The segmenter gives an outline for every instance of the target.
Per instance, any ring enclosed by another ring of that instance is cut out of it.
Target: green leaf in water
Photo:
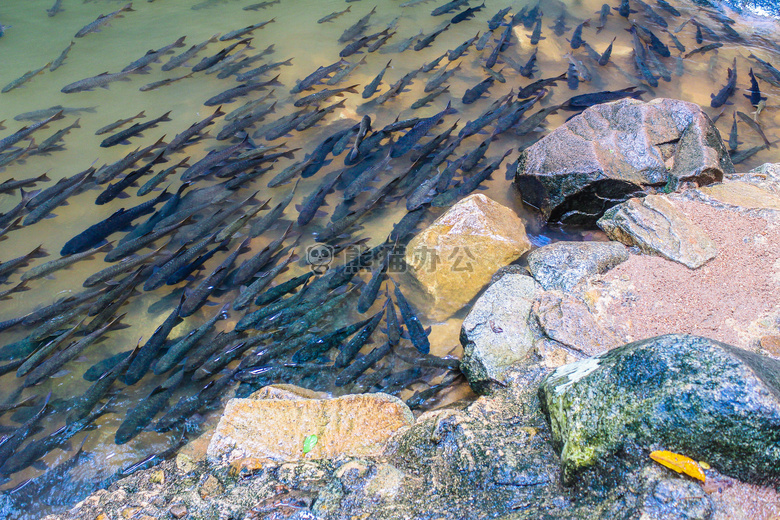
[[[303,453],[308,454],[316,445],[318,441],[318,436],[314,434],[305,437],[303,444]]]

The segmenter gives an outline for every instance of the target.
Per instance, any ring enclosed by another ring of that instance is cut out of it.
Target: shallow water
[[[159,62],[146,74],[130,75],[130,80],[111,83],[110,88],[72,94],[60,93],[63,85],[107,71],[117,72],[149,50],[165,46],[186,35],[186,49],[214,35],[273,18],[275,22],[255,32],[249,56],[273,44],[276,52],[255,65],[293,58],[292,66],[279,68],[281,86],[275,87],[276,111],[266,122],[293,111],[289,87],[318,67],[335,62],[343,45],[336,42],[343,30],[377,5],[368,33],[377,32],[399,16],[397,32],[386,47],[424,31],[426,35],[455,14],[433,17],[428,14],[439,3],[431,1],[403,8],[397,0],[346,3],[334,0],[299,1],[286,0],[259,11],[242,11],[252,0],[134,2],[135,11],[115,20],[101,31],[77,40],[64,66],[33,78],[25,86],[0,95],[0,120],[6,119],[3,138],[29,122],[13,121],[17,114],[52,106],[91,107],[95,110],[69,116],[34,135],[37,143],[80,118],[80,127],[65,137],[65,149],[45,156],[33,155],[0,171],[0,180],[30,178],[47,171],[53,182],[89,167],[114,162],[138,146],[149,145],[162,136],[170,138],[214,111],[202,101],[237,84],[233,78],[222,79],[202,73],[148,93],[138,89],[148,83],[189,73],[185,67],[162,73]],[[125,4],[117,1],[63,1],[64,12],[47,17],[52,0],[5,0],[0,7],[0,23],[9,27],[1,39],[0,83],[4,84],[56,58],[83,25]],[[725,42],[721,49],[678,62],[669,38],[638,13],[631,16],[653,29],[673,52],[666,65],[673,71],[672,81],[647,90],[643,98],[672,97],[700,103],[713,117],[721,111],[709,107],[710,95],[720,90],[733,57],[738,57],[738,88],[748,87],[747,68],[761,69],[746,58],[751,51],[780,66],[780,55],[769,47],[779,34],[776,20],[756,17],[743,18],[726,11],[738,23],[734,26],[747,42]],[[51,390],[53,400],[77,397],[91,384],[80,377],[91,364],[135,346],[139,337],[147,338],[175,306],[179,295],[168,286],[135,296],[122,310],[129,328],[112,332],[53,378],[21,394],[45,396]],[[447,117],[437,130],[478,117],[493,100],[532,81],[565,73],[569,43],[548,29],[565,5],[559,2],[544,2],[544,20],[537,64],[538,71],[530,81],[499,61],[494,70],[503,70],[507,83],[495,83],[488,96],[469,106],[459,102],[463,93],[486,76],[479,65],[493,45],[479,53],[472,48],[460,61],[462,71],[449,81],[453,105],[459,113]],[[99,418],[84,447],[94,455],[69,477],[103,479],[130,463],[173,443],[179,434],[142,433],[126,445],[116,447],[112,438],[125,413],[168,376],[148,376],[129,389],[116,382],[110,407],[117,412]],[[627,20],[614,14],[599,34],[594,27],[601,2],[574,0],[566,5],[568,33],[585,18],[593,18],[582,37],[600,53],[616,37],[611,64],[603,68],[588,59],[582,48],[574,52],[595,74],[574,93],[561,81],[543,102],[543,106],[560,103],[572,95],[635,85]],[[52,256],[31,262],[30,267],[54,258],[66,240],[119,209],[157,196],[156,191],[140,200],[130,188],[131,198],[96,206],[93,202],[100,190],[90,190],[69,199],[70,205],[56,208],[57,217],[13,232],[0,245],[0,261],[11,259],[42,245]],[[449,97],[445,93],[428,106],[414,111],[408,107],[423,95],[427,74],[420,74],[408,91],[382,105],[348,94],[345,108],[314,127],[276,141],[294,149],[296,161],[337,129],[369,113],[377,129],[399,117],[430,116],[443,108]],[[506,3],[486,0],[487,6],[473,19],[450,27],[429,47],[418,52],[358,54],[347,58],[351,63],[366,56],[366,61],[339,85],[365,85],[392,59],[381,92],[402,76],[487,28],[486,21]],[[0,303],[0,321],[21,315],[62,296],[80,291],[83,279],[106,266],[100,254],[48,278],[31,281],[29,290]],[[516,149],[485,185],[485,194],[516,209],[526,220],[530,231],[548,238],[599,238],[599,233],[543,229],[504,178],[504,168],[516,158],[516,150],[535,142],[543,131],[519,139],[507,132],[491,145],[486,158],[492,161],[510,148]],[[93,135],[98,128],[145,110],[146,121],[171,110],[171,119],[125,145],[105,149],[98,146],[104,136]],[[355,237],[369,237],[368,247],[380,243],[405,212],[404,200],[387,203],[371,214]],[[433,354],[458,353],[458,317],[439,323],[429,321]],[[236,201],[260,189],[257,198],[274,204],[289,192],[291,184],[272,189],[265,188],[268,179],[293,161],[282,158],[271,171],[233,197]],[[771,141],[778,139],[778,88],[760,82],[767,106],[758,119]],[[330,172],[342,166],[343,154],[312,178],[302,180],[284,217],[296,219],[295,206]],[[520,25],[514,28],[515,44],[503,53],[523,64],[531,54],[530,31]],[[748,113],[754,110],[739,90],[717,124],[727,140],[733,108]],[[170,337],[181,336],[213,315],[220,307],[208,305],[179,324]],[[189,155],[196,161],[208,150],[227,145],[212,139],[200,142],[175,155],[167,166]],[[775,147],[760,152],[739,166],[740,171],[778,159]],[[665,15],[673,31],[689,14],[705,19],[694,5],[674,2],[684,17]],[[286,226],[286,221],[251,242],[252,254],[279,236]],[[0,400],[17,390],[20,381],[12,373],[0,377]],[[741,150],[761,144],[761,139],[742,123],[739,128]],[[319,217],[303,230],[299,252],[312,242],[310,234],[328,221]],[[691,23],[676,35],[690,51],[698,46]],[[21,339],[28,332],[21,326],[0,333],[0,345]],[[50,466],[68,458],[73,452],[56,448],[43,459]],[[11,209],[19,200],[18,192],[0,196],[0,213]],[[45,434],[62,425],[62,414],[54,413],[44,419]],[[31,468],[14,475],[5,489],[42,472]],[[465,154],[486,137],[479,134],[466,139],[456,153]],[[316,24],[317,19],[350,6],[352,11],[330,23]],[[210,44],[190,65],[226,46],[227,42]],[[243,313],[231,312],[229,319],[218,324],[219,330],[230,330]],[[548,118],[547,128],[553,129],[572,114],[563,112]],[[173,397],[191,394],[203,385],[184,385]],[[303,273],[307,267],[297,264],[277,280]],[[202,271],[208,273],[225,258],[217,254]],[[225,111],[233,110],[258,93],[225,105]],[[328,213],[339,203],[339,192],[329,195]],[[9,412],[0,418],[0,425],[17,426]],[[214,300],[221,304],[236,297],[232,291]],[[178,174],[170,177],[172,191],[179,187]],[[76,448],[86,434],[78,434],[71,442]],[[209,130],[213,136],[223,125],[219,122]],[[398,168],[409,164],[407,159],[392,163]],[[428,223],[442,210],[431,210]],[[197,187],[214,182],[199,180]],[[8,282],[17,282],[19,271]],[[516,10],[527,3],[515,2]]]

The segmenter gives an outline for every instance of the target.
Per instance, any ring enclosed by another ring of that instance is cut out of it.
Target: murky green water
[[[395,0],[347,3],[335,0],[284,0],[261,11],[242,11],[252,0],[215,0],[211,1],[159,0],[152,2],[134,1],[134,10],[97,33],[78,39],[62,68],[36,76],[23,87],[0,95],[0,120],[6,120],[2,138],[26,124],[12,119],[20,113],[56,106],[91,108],[77,116],[69,116],[34,135],[37,143],[80,118],[80,126],[65,137],[65,149],[46,155],[32,155],[0,171],[0,181],[35,177],[46,171],[53,181],[75,174],[93,164],[97,166],[118,160],[135,147],[149,145],[161,136],[171,137],[214,111],[202,101],[236,84],[234,78],[222,79],[201,73],[156,91],[138,91],[146,83],[186,75],[186,67],[164,72],[154,63],[149,74],[129,76],[131,80],[112,83],[111,88],[66,95],[59,91],[65,85],[106,71],[117,72],[146,52],[187,36],[185,49],[214,35],[273,18],[275,22],[255,32],[250,56],[273,44],[275,52],[259,64],[293,58],[292,66],[279,68],[281,86],[276,87],[277,112],[265,121],[293,112],[290,87],[319,66],[335,62],[343,45],[336,42],[346,28],[377,5],[369,33],[378,32],[398,16],[398,32],[388,43],[388,48],[422,31],[427,34],[456,13],[432,18],[429,13],[439,3],[431,1],[404,8]],[[4,0],[0,6],[0,24],[11,26],[0,40],[0,83],[4,84],[55,59],[72,40],[75,33],[99,14],[119,9],[125,2],[64,0],[65,11],[49,18],[50,0]],[[577,94],[602,90],[614,90],[637,84],[630,54],[632,50],[627,21],[614,13],[601,33],[594,30],[601,2],[574,0],[567,6],[569,32],[559,38],[548,28],[565,7],[561,2],[543,2],[544,22],[534,80],[566,72],[571,30],[586,17],[594,19],[582,36],[599,53],[616,37],[611,64],[604,68],[587,59],[583,48],[574,53],[595,73],[592,82],[580,84]],[[761,18],[739,19],[734,27],[750,42],[725,43],[720,50],[678,61],[676,49],[667,63],[673,78],[648,91],[644,98],[673,97],[700,103],[713,117],[721,111],[709,108],[710,96],[725,83],[727,67],[738,57],[739,89],[748,87],[747,69],[760,67],[746,59],[751,51],[780,66],[780,55],[766,47],[780,35],[776,21]],[[66,372],[24,391],[21,397],[51,393],[53,400],[78,396],[91,384],[80,377],[95,362],[133,347],[140,337],[148,337],[174,307],[177,297],[170,297],[171,286],[135,296],[122,310],[129,328],[107,334],[106,339],[66,366]],[[94,455],[71,478],[101,479],[145,455],[164,449],[179,434],[144,432],[123,447],[114,445],[113,436],[125,413],[166,377],[149,376],[130,388],[115,383],[111,406],[117,413],[101,416],[84,447]],[[56,208],[57,217],[13,232],[0,245],[0,261],[11,259],[42,245],[52,256],[33,262],[30,266],[54,258],[66,240],[119,209],[156,196],[155,192],[140,200],[130,188],[132,198],[95,206],[96,189],[69,198],[70,205]],[[454,25],[425,50],[353,55],[348,60],[367,59],[341,85],[360,84],[359,91],[392,59],[381,92],[405,74],[486,29],[486,22],[505,2],[491,0],[475,19]],[[464,92],[485,77],[480,65],[492,48],[492,42],[483,52],[472,50],[460,60],[462,70],[449,81],[453,105],[458,111],[437,128],[443,130],[458,118],[462,123],[478,117],[494,99],[532,82],[498,61],[507,83],[495,83],[488,97],[468,106],[459,101]],[[49,278],[31,281],[29,290],[0,303],[0,321],[27,313],[64,295],[80,292],[83,279],[106,266],[100,253],[94,260],[84,261]],[[346,107],[325,119],[355,122],[368,113],[377,129],[399,117],[430,116],[447,104],[447,93],[419,111],[408,108],[420,97],[429,74],[420,74],[408,91],[380,106],[357,95],[346,96]],[[133,116],[143,109],[149,120],[171,110],[171,119],[127,144],[105,149],[98,146],[104,136],[94,136],[95,130],[116,120]],[[369,247],[380,243],[406,211],[403,200],[382,205],[355,235],[369,238]],[[532,214],[524,209],[504,175],[504,165],[485,184],[487,195],[525,215],[530,230],[540,231]],[[432,324],[433,354],[457,353],[458,318]],[[333,131],[324,124],[279,140],[289,148],[302,148],[295,155],[297,161]],[[778,139],[778,89],[760,82],[768,103],[759,120],[770,140]],[[302,181],[284,217],[295,221],[295,206],[330,172],[342,166],[343,154],[313,177]],[[544,134],[536,132],[518,139],[508,131],[490,146],[488,160],[500,157],[507,149],[525,147]],[[287,194],[291,185],[270,189],[265,186],[273,171],[239,191],[236,200],[260,189],[258,199],[276,202]],[[534,48],[529,41],[530,32],[521,25],[514,28],[515,42],[504,54],[524,64]],[[717,124],[727,138],[733,110],[754,111],[740,89]],[[183,321],[170,336],[181,335],[209,318],[219,307],[208,306]],[[211,139],[191,146],[171,159],[177,161],[189,154],[196,161],[208,150],[225,145]],[[573,94],[562,81],[544,101],[543,106],[563,102]],[[749,158],[739,170],[778,159],[775,147]],[[695,6],[674,4],[685,13],[680,19],[667,15],[671,31],[692,14],[707,19]],[[252,254],[280,235],[286,222],[251,242]],[[17,389],[19,383],[13,372],[0,377],[0,400]],[[690,51],[699,45],[694,41],[695,28],[690,24],[676,35]],[[761,144],[760,137],[741,124],[741,149]],[[302,232],[301,249],[311,242],[311,233],[326,223],[328,218],[318,218]],[[18,327],[0,333],[0,345],[25,337],[27,331]],[[43,459],[50,466],[67,459],[73,452],[56,448]],[[62,425],[62,415],[56,412],[44,419],[44,435]],[[11,209],[19,200],[18,192],[0,196],[0,213]],[[6,489],[42,472],[31,468],[13,475]],[[351,6],[351,11],[331,23],[317,24],[319,17]],[[456,153],[465,154],[485,138],[482,134],[466,139]],[[220,41],[199,54],[190,65],[228,45]],[[230,330],[243,313],[231,312],[230,319],[219,323],[219,330]],[[563,112],[549,118],[547,128],[554,128],[571,114]],[[198,391],[202,384],[181,387],[173,399]],[[16,426],[9,412],[0,418],[0,425]],[[225,105],[231,111],[258,94]],[[218,255],[206,265],[207,273],[224,259]],[[339,192],[329,195],[330,211],[339,201]],[[671,49],[671,41],[656,26],[652,28]],[[299,274],[307,267],[297,265],[283,277]],[[293,161],[282,158],[274,168],[279,171]],[[234,299],[234,290],[219,298],[220,303]],[[178,175],[171,177],[172,189],[178,188]],[[223,125],[220,121],[211,131],[214,136]],[[77,447],[85,433],[71,440]],[[429,211],[428,222],[441,211]],[[513,12],[526,4],[516,1]],[[512,152],[505,165],[517,158]],[[641,13],[631,17],[643,22]],[[8,283],[19,280],[17,272]]]

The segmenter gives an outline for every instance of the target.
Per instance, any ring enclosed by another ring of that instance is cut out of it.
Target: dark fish
[[[486,31],[477,41],[474,48],[478,51],[482,51],[485,47],[490,39],[494,34],[490,31]]]
[[[176,135],[166,147],[165,153],[166,155],[179,150],[185,146],[204,130],[207,127],[213,123],[215,119],[225,114],[219,106],[214,113],[202,120],[191,125],[188,129],[181,133]]]
[[[495,64],[502,49],[505,43],[509,40],[511,33],[512,26],[506,26],[495,46],[486,60],[485,66],[488,68],[492,68]]]
[[[468,3],[468,0],[452,0],[436,8],[431,12],[431,16],[437,16],[441,15],[446,14],[455,10]]]
[[[686,48],[675,35],[671,32],[667,30],[667,33],[672,40],[675,46],[681,53],[685,52]]]
[[[513,95],[511,91],[510,93],[497,100],[484,112],[474,120],[467,122],[458,134],[458,138],[462,139],[475,134],[498,118],[509,109],[508,102]]]
[[[337,11],[323,17],[316,22],[318,23],[324,23],[329,22],[351,11],[351,6],[348,7],[348,8],[342,11]]]
[[[711,107],[717,108],[725,104],[734,93],[736,89],[737,74],[736,65],[736,59],[735,57],[732,67],[728,69],[727,82],[725,86],[716,94],[711,94]]]
[[[366,99],[372,96],[377,90],[382,81],[382,79],[385,73],[390,66],[392,60],[390,60],[374,79],[365,86],[361,96]]]
[[[703,33],[706,33],[708,39],[715,41],[720,41],[720,37],[711,28],[695,19],[691,17],[690,22],[697,26],[697,31],[696,40],[698,44],[701,44],[703,40]]]
[[[121,381],[128,385],[132,385],[136,383],[147,373],[159,351],[163,346],[168,336],[173,329],[182,319],[180,313],[184,300],[184,295],[177,306],[154,332],[146,343],[138,349],[126,372],[122,377]]]
[[[371,42],[390,33],[388,28],[380,32],[362,37],[348,44],[339,53],[340,57],[345,58],[354,54]]]
[[[58,120],[63,119],[62,109],[53,115],[41,121],[24,127],[13,134],[2,139],[0,139],[0,152],[4,151],[26,138],[36,131],[45,128],[50,123]]]
[[[310,89],[321,81],[326,77],[338,70],[346,64],[342,59],[332,64],[324,67],[320,67],[303,79],[296,82],[296,86],[290,90],[290,94],[296,94]]]
[[[211,56],[204,57],[201,61],[192,67],[192,72],[197,72],[208,69],[225,59],[228,55],[231,52],[240,45],[249,45],[253,39],[249,38],[248,39],[244,39],[234,43]]]
[[[37,412],[11,434],[1,439],[0,440],[0,459],[5,463],[36,427],[37,424],[45,414],[47,410],[51,396],[51,391],[47,396],[40,410]]]
[[[438,89],[418,100],[411,105],[411,108],[416,110],[425,106],[433,101],[440,95],[445,93],[449,93],[449,86],[445,86],[444,88]]]
[[[196,55],[209,44],[217,41],[218,35],[215,35],[199,44],[193,46],[186,51],[169,59],[166,63],[162,65],[161,70],[168,71],[182,65],[187,61]]]
[[[125,189],[134,184],[140,178],[145,175],[158,163],[167,162],[162,156],[161,150],[156,157],[140,168],[128,174],[121,180],[113,184],[109,184],[107,188],[96,198],[95,205],[101,205],[107,203],[117,197],[125,198],[128,196],[123,193]]]
[[[484,1],[482,4],[476,7],[470,7],[456,15],[451,19],[450,23],[455,24],[468,20],[474,17],[476,13],[483,9],[485,5]]]
[[[352,382],[383,358],[389,354],[393,346],[389,341],[381,346],[375,348],[369,353],[353,362],[342,371],[335,379],[335,386],[340,387],[348,384]]]
[[[414,51],[419,51],[431,45],[436,38],[443,32],[447,30],[450,26],[449,22],[444,27],[434,31],[420,39],[414,46]]]
[[[757,153],[763,150],[768,147],[765,143],[764,145],[756,146],[746,150],[743,150],[734,154],[731,154],[731,159],[733,164],[738,164],[743,162]]]
[[[763,140],[767,148],[772,146],[759,124],[746,114],[740,111],[737,111],[737,115],[749,126],[757,133],[758,133]]]
[[[571,40],[568,40],[572,49],[576,49],[583,45],[585,42],[582,38],[582,31],[584,27],[589,25],[590,19],[583,22],[576,27],[573,33]]]
[[[733,114],[733,121],[729,136],[728,142],[729,146],[729,152],[734,153],[737,149],[740,143],[738,140],[738,127],[736,117],[736,110]]]
[[[14,80],[0,90],[0,92],[5,93],[10,91],[23,85],[42,72],[51,65],[51,62],[44,64],[43,67],[29,71],[18,78]]]
[[[180,315],[182,317],[190,316],[200,308],[227,277],[235,261],[239,254],[245,251],[250,239],[246,238],[212,273],[205,277],[201,283],[191,291],[185,291],[185,299],[181,306]]]
[[[541,36],[542,24],[542,17],[539,17],[535,25],[532,35],[530,36],[531,44],[536,46],[540,40],[547,39]]]
[[[621,5],[617,8],[612,8],[619,12],[620,16],[625,17],[623,18],[628,18],[631,13],[635,13],[636,11],[631,9],[629,4],[629,0],[621,0]]]
[[[428,401],[436,396],[436,395],[445,390],[452,387],[453,383],[460,377],[460,374],[454,374],[449,377],[445,378],[442,382],[432,386],[425,390],[415,392],[409,399],[405,400],[408,407],[413,410],[421,408]]]
[[[55,0],[55,1],[52,7],[46,10],[48,14],[49,18],[50,17],[56,16],[59,12],[65,11],[64,10],[61,6],[63,0]]]
[[[490,32],[498,28],[504,20],[504,18],[509,11],[511,10],[511,6],[500,10],[495,14],[488,20],[488,25]]]
[[[119,144],[129,144],[128,140],[133,137],[138,135],[142,136],[142,132],[150,128],[156,127],[159,123],[163,122],[172,121],[169,117],[170,111],[157,118],[143,123],[137,123],[127,129],[106,138],[100,144],[101,147],[110,147]]]
[[[232,370],[216,380],[208,383],[201,391],[194,395],[184,397],[160,418],[155,425],[155,430],[161,432],[167,431],[181,423],[188,417],[192,415],[200,409],[212,402],[221,397],[228,388],[234,381],[234,376],[237,370]]]
[[[523,76],[528,78],[532,78],[535,71],[534,71],[536,59],[537,59],[538,46],[531,55],[528,60],[523,66],[519,72]]]
[[[670,57],[670,52],[667,46],[650,30],[634,22],[633,25],[639,29],[638,35],[646,42],[651,50],[660,56],[665,57]]]
[[[466,90],[462,99],[462,104],[469,104],[473,103],[483,96],[493,84],[495,80],[492,76],[483,80],[479,83],[473,87]]]
[[[682,16],[680,12],[670,4],[664,0],[656,0],[656,2],[660,8],[666,11],[676,17]]]
[[[5,279],[16,270],[29,264],[33,259],[45,257],[49,255],[43,248],[42,245],[35,248],[27,254],[14,258],[5,262],[0,262],[0,279]]]
[[[392,279],[395,288],[394,292],[397,303],[403,320],[409,333],[410,338],[415,347],[421,354],[427,354],[430,349],[430,344],[427,337],[428,333],[424,329],[413,309],[402,293],[397,283]]]
[[[357,84],[346,87],[331,89],[325,89],[318,92],[299,99],[294,102],[294,106],[299,107],[304,107],[311,104],[322,102],[335,95],[344,95],[345,92],[353,93],[357,93],[356,87],[360,85]]]
[[[387,42],[391,38],[396,34],[396,31],[388,32],[382,31],[383,36],[379,37],[375,42],[371,44],[367,47],[367,52],[371,53],[375,52],[384,46]]]
[[[81,128],[80,123],[80,119],[77,119],[74,123],[54,133],[53,135],[46,139],[37,147],[36,154],[44,154],[47,152],[58,149],[63,149],[58,143],[69,133],[74,129]]]
[[[96,131],[94,135],[99,135],[110,132],[136,119],[142,118],[146,117],[145,112],[146,111],[142,111],[136,115],[129,118],[119,120],[115,122],[105,126]]]
[[[79,30],[75,35],[76,38],[81,38],[92,32],[99,32],[102,26],[106,25],[113,19],[123,17],[122,12],[131,12],[135,10],[132,7],[132,3],[128,3],[127,5],[107,15],[99,15],[97,19]]]
[[[150,50],[142,57],[134,61],[121,71],[125,72],[133,70],[139,70],[159,60],[163,56],[173,49],[183,47],[186,36],[182,36],[173,43],[156,50]]]
[[[540,92],[548,86],[555,85],[557,81],[561,81],[566,79],[566,73],[564,73],[559,76],[553,78],[549,78],[538,80],[528,85],[520,90],[517,95],[518,99],[528,98],[535,95]]]
[[[634,0],[638,3],[643,7],[645,17],[654,23],[664,28],[668,27],[668,24],[664,18],[656,12],[652,7],[641,0]]]
[[[275,18],[254,24],[243,28],[232,31],[226,34],[219,38],[220,41],[225,41],[233,39],[238,39],[258,29],[262,28],[271,23],[275,22]]]
[[[745,97],[749,99],[752,106],[757,107],[760,102],[768,98],[762,96],[759,85],[755,77],[751,67],[749,74],[751,81],[751,86],[749,90],[750,95],[744,94]],[[0,192],[2,192],[2,185],[0,185]]]
[[[599,20],[597,26],[596,24],[597,33],[600,33],[605,26],[608,18],[611,14],[611,7],[607,4],[603,4],[599,12]],[[559,36],[564,33],[555,33]]]
[[[615,36],[607,48],[602,55],[598,58],[598,64],[601,66],[606,66],[611,56],[612,50],[613,45],[616,39]]]
[[[268,0],[270,1],[259,2],[261,3],[252,4],[243,8],[243,10],[251,10],[255,11],[261,9],[266,9],[266,8],[276,4],[280,4],[281,0]]]
[[[229,89],[208,99],[204,103],[205,106],[214,106],[232,102],[238,97],[241,97],[258,90],[264,90],[270,85],[279,85],[278,81],[279,75],[268,81],[243,84]]]
[[[390,157],[395,158],[402,156],[409,152],[414,144],[415,144],[441,121],[444,116],[454,112],[449,101],[444,110],[428,118],[425,118],[416,123],[406,134],[399,139],[393,147],[390,153]]]
[[[74,400],[73,406],[69,409],[66,421],[67,425],[81,420],[88,416],[94,407],[107,392],[115,380],[119,378],[129,365],[138,347],[134,350],[122,353],[121,359],[115,360],[114,364],[93,381],[96,381],[79,397]]]
[[[462,63],[458,63],[454,68],[448,70],[447,66],[444,67],[430,78],[426,84],[424,88],[424,92],[429,92],[433,91],[437,89],[453,75],[459,71]]]
[[[127,412],[125,419],[118,428],[115,435],[115,443],[119,445],[125,444],[143,430],[166,405],[173,392],[173,388],[166,388],[162,386],[158,386],[146,397],[140,400],[139,404],[135,407]]]
[[[143,86],[139,87],[139,91],[151,91],[171,84],[190,77],[194,74],[191,71],[191,73],[178,77],[174,78],[170,78],[150,83]]]
[[[0,183],[0,193],[10,193],[17,189],[33,186],[39,182],[47,182],[51,181],[47,174],[48,172],[36,177],[30,179],[16,180],[12,178]]]
[[[361,323],[363,324],[361,328],[349,342],[341,348],[339,353],[334,363],[334,367],[341,368],[347,367],[349,364],[368,341],[378,326],[385,312],[380,311],[371,318]]]
[[[632,98],[638,99],[646,92],[641,90],[637,91],[635,87],[629,87],[616,91],[607,91],[584,94],[572,97],[563,104],[563,108],[577,110],[581,110],[594,105],[631,97]]]
[[[130,81],[129,75],[139,72],[136,69],[123,72],[111,73],[105,72],[98,75],[73,82],[63,87],[60,91],[67,94],[86,91],[90,91],[96,88],[108,88],[109,84],[115,81]]]
[[[376,5],[368,14],[364,16],[351,26],[347,28],[339,38],[338,43],[345,43],[357,37],[365,31],[371,17],[376,11]]]
[[[691,51],[682,57],[686,59],[696,54],[703,54],[711,50],[717,49],[723,46],[723,44],[719,42],[715,42],[717,43],[712,43],[698,48]]]
[[[760,63],[766,71],[776,82],[780,82],[780,70],[776,69],[772,64],[759,58],[752,53],[748,56]]]

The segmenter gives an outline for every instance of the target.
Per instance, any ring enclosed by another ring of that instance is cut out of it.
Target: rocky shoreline
[[[293,388],[265,388],[246,399],[232,399],[216,425],[172,459],[132,475],[87,498],[69,511],[46,519],[113,520],[123,518],[253,519],[440,518],[566,519],[617,518],[668,519],[771,519],[780,516],[780,275],[780,165],[765,165],[748,173],[735,173],[717,130],[696,105],[671,100],[623,101],[590,108],[521,154],[516,184],[524,201],[535,205],[550,222],[599,225],[611,242],[557,242],[532,251],[519,217],[482,195],[472,195],[449,210],[409,245],[422,244],[441,258],[453,258],[452,251],[476,249],[468,275],[456,270],[453,263],[432,273],[417,266],[416,278],[443,316],[469,306],[461,328],[462,369],[477,397],[414,416],[402,401],[380,393],[334,399]],[[658,463],[649,454],[668,451],[679,456],[681,473]]]

